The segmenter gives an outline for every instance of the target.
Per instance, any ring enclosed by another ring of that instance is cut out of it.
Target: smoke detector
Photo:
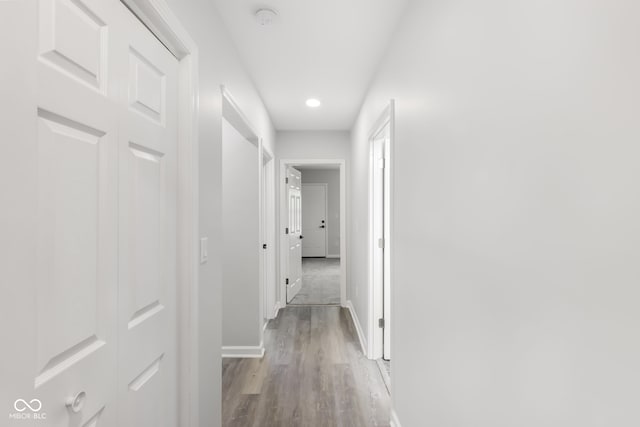
[[[265,8],[264,9],[260,9],[256,11],[255,15],[257,23],[261,26],[271,26],[278,15],[277,12],[271,9]]]

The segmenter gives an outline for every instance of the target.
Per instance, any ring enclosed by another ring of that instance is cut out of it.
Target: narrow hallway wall
[[[222,180],[221,167],[222,145],[222,99],[220,85],[225,85],[264,141],[265,145],[273,152],[275,141],[275,133],[267,111],[260,97],[237,55],[234,45],[217,11],[211,2],[206,0],[165,0],[199,47],[199,97],[198,102],[200,110],[199,124],[200,188],[200,235],[209,237],[209,262],[200,266],[199,277],[200,288],[199,305],[199,365],[200,397],[199,408],[200,426],[217,427],[221,425],[221,311],[222,207],[221,202]]]
[[[371,88],[353,131],[351,195],[351,284],[360,292],[358,307],[365,307],[367,232],[367,219],[368,137],[374,122],[392,98],[396,99],[394,294],[392,396],[402,426],[553,427],[640,426],[639,393],[640,327],[640,221],[640,120],[639,2],[607,1],[438,0],[412,2]]]

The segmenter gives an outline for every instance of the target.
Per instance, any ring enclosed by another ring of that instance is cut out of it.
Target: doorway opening
[[[222,216],[223,232],[222,275],[223,279],[222,294],[223,305],[222,316],[222,358],[234,357],[258,358],[264,356],[263,334],[265,319],[264,309],[265,281],[268,277],[268,221],[265,214],[268,188],[267,175],[264,169],[272,156],[266,149],[256,131],[226,88],[222,87]]]
[[[282,305],[344,305],[346,301],[345,176],[345,161],[341,160],[281,160],[281,174],[282,178],[280,216],[281,225],[280,298]]]
[[[370,244],[370,282],[372,315],[370,319],[371,345],[370,351],[374,359],[378,360],[380,369],[388,388],[390,389],[391,363],[392,273],[392,256],[391,252],[392,238],[392,147],[393,125],[393,100],[389,105],[373,128],[370,137]]]

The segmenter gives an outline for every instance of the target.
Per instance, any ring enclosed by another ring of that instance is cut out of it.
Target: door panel
[[[40,34],[40,59],[64,74],[104,93],[106,88],[107,45],[107,27],[100,9],[109,5],[101,5],[97,7],[96,1],[88,1],[84,2],[67,0],[56,0],[54,1],[40,1]]]
[[[302,283],[302,246],[301,242],[303,238],[301,227],[302,225],[301,213],[302,209],[301,196],[301,173],[290,166],[287,170],[287,176],[288,180],[287,187],[288,213],[288,225],[289,233],[288,237],[289,249],[289,254],[288,261],[289,269],[287,291],[287,304],[291,301],[300,290]]]
[[[304,237],[302,244],[302,257],[326,257],[327,231],[327,184],[302,184],[302,233]]]
[[[113,22],[114,5],[96,1],[78,2],[58,0],[38,2],[39,47],[35,64],[37,71],[37,153],[35,168],[37,176],[36,217],[37,229],[35,311],[24,313],[35,317],[36,364],[33,378],[34,396],[41,400],[48,426],[86,425],[99,420],[102,425],[116,425],[116,376],[117,324],[115,314],[117,291],[117,115],[105,83],[108,75],[106,60],[112,52],[108,51],[107,36],[108,23]],[[82,392],[81,410],[75,412],[65,407],[65,400]]]
[[[14,277],[14,289],[2,286],[2,297],[21,302],[22,310],[10,312],[15,325],[0,325],[1,335],[13,344],[21,357],[7,356],[13,374],[2,377],[12,394],[7,400],[30,402],[30,408],[20,407],[8,421],[9,426],[45,425],[53,427],[110,426],[177,426],[175,362],[176,232],[177,61],[118,0],[36,0],[20,3],[25,12],[20,17],[29,28],[15,44],[33,53],[24,71],[34,83],[24,95],[32,101],[19,120],[36,131],[33,136],[12,142],[20,154],[25,176],[32,177],[33,182],[25,183],[22,197],[29,202],[20,223],[34,232],[23,236],[16,250],[32,256],[33,276]],[[68,399],[79,395],[77,411],[66,405]]]
[[[138,20],[122,6],[123,37],[118,38],[118,68],[122,74],[124,89],[119,96],[120,116],[119,147],[120,151],[119,220],[120,237],[119,256],[119,371],[120,425],[143,426],[175,426],[177,422],[176,403],[176,343],[175,334],[176,266],[176,194],[178,62]]]

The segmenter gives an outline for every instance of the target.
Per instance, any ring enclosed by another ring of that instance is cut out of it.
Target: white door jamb
[[[370,161],[369,186],[369,265],[368,281],[369,285],[368,333],[367,358],[372,359],[380,359],[383,355],[383,332],[378,323],[378,319],[384,318],[381,286],[376,285],[383,279],[376,280],[376,274],[377,261],[376,250],[378,243],[375,227],[376,215],[374,211],[374,192],[376,188],[374,184],[375,170],[378,166],[374,157],[374,141],[376,137],[384,128],[388,124],[390,128],[391,142],[391,159],[385,159],[386,165],[391,170],[391,186],[393,186],[393,153],[394,147],[393,141],[394,129],[394,101],[390,100],[389,104],[382,113],[372,128],[369,137]],[[389,201],[391,208],[390,217],[391,229],[388,234],[393,234],[393,187],[392,188]],[[393,263],[393,258],[390,254],[391,250],[390,242],[385,242],[385,256],[390,256]],[[391,281],[393,284],[393,265],[391,265]]]

